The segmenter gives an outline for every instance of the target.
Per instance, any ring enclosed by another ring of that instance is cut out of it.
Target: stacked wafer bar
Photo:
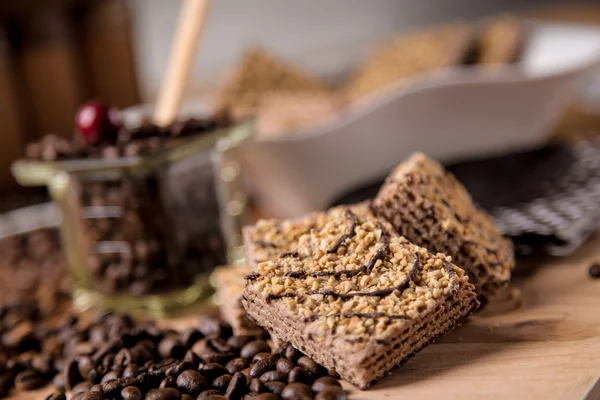
[[[286,340],[324,366],[334,370],[344,379],[364,389],[405,361],[440,335],[456,326],[478,307],[474,289],[463,270],[449,262],[449,258],[442,254],[434,255],[402,238],[387,222],[374,216],[367,205],[334,208],[321,216],[324,225],[312,229],[298,239],[296,250],[282,253],[275,258],[257,264],[255,272],[246,277],[247,281],[243,294],[243,305],[254,320],[281,340]],[[263,227],[247,231],[247,237],[256,237],[256,232]],[[252,257],[257,248],[252,246],[249,252],[252,260],[262,256]]]
[[[398,166],[387,179],[373,202],[373,208],[378,215],[390,222],[398,233],[417,245],[422,246],[433,252],[440,252],[452,257],[453,262],[467,271],[481,299],[488,299],[494,297],[508,285],[515,262],[512,243],[502,236],[497,226],[491,217],[475,205],[468,193],[461,184],[438,163],[419,153]]]

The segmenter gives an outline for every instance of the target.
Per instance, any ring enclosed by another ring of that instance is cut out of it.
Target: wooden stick
[[[209,5],[209,0],[183,0],[171,49],[168,68],[162,83],[153,116],[154,123],[160,126],[165,126],[173,122],[177,117],[190,70],[193,62]]]

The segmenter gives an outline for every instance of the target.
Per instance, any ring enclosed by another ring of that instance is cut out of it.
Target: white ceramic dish
[[[295,216],[325,207],[338,196],[382,177],[393,167],[415,151],[422,151],[441,162],[537,146],[545,141],[552,127],[571,98],[577,83],[598,65],[600,60],[600,30],[595,27],[532,23],[532,30],[520,65],[477,69],[462,67],[438,71],[413,80],[408,84],[400,83],[353,106],[328,125],[276,137],[249,140],[236,150],[251,191],[260,204],[279,217]]]

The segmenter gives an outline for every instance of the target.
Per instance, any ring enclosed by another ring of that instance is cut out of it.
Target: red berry
[[[120,126],[120,118],[118,110],[100,102],[96,101],[91,101],[84,104],[78,109],[75,120],[77,131],[84,141],[89,144],[97,144],[104,141],[113,142],[116,140]]]

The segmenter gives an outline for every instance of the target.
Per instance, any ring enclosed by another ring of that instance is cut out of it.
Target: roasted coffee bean
[[[313,374],[317,374],[321,371],[321,367],[314,361],[308,357],[306,356],[301,356],[297,361],[297,365],[303,368],[309,372]]]
[[[281,358],[277,361],[276,366],[276,370],[286,375],[289,374],[289,373],[295,366],[291,361],[285,358]]]
[[[44,376],[46,376],[53,372],[53,369],[51,360],[50,355],[46,354],[38,354],[32,358],[31,362],[31,366],[39,373]]]
[[[242,373],[245,377],[246,376],[248,382],[253,378],[250,375],[250,368],[246,368],[238,372]]]
[[[593,263],[589,268],[589,273],[590,277],[595,278],[600,278],[600,263]]]
[[[102,385],[98,384],[96,384],[92,386],[89,390],[90,391],[92,391],[103,392],[102,387]]]
[[[193,400],[196,399],[191,396],[187,394],[182,394],[181,396],[181,400]]]
[[[310,383],[311,378],[310,377],[309,373],[304,369],[300,367],[295,367],[289,372],[288,377],[288,382],[293,383],[293,382],[306,383]]]
[[[234,374],[248,367],[248,361],[245,359],[241,358],[237,358],[228,362],[225,367],[230,374]]]
[[[232,349],[236,350],[240,350],[248,343],[253,340],[254,340],[254,337],[249,335],[237,335],[239,336],[234,336],[230,337],[227,341],[227,343]]]
[[[137,365],[133,364],[128,364],[124,369],[121,376],[124,378],[128,378],[135,377],[138,375],[138,369]]]
[[[198,340],[203,339],[204,335],[198,330],[194,328],[192,328],[185,330],[180,336],[180,341],[183,345],[183,346],[187,348],[191,348]]]
[[[221,395],[211,395],[206,398],[208,400],[225,400],[230,399],[226,397]]]
[[[272,354],[269,352],[262,352],[257,354],[252,358],[252,362],[255,363],[256,363],[262,360],[263,359],[270,357]]]
[[[318,393],[325,389],[326,387],[331,386],[341,387],[341,385],[339,381],[331,377],[327,376],[325,377],[321,377],[314,381],[312,388],[313,391]]]
[[[62,373],[57,373],[52,380],[52,385],[58,389],[63,390],[65,389],[65,385],[64,374]]]
[[[219,364],[213,363],[209,363],[202,366],[199,370],[203,376],[204,376],[210,381],[211,381],[222,375],[229,373],[228,369]]]
[[[109,339],[109,341],[102,345],[91,357],[93,362],[97,363],[101,362],[107,354],[109,354],[116,349],[121,348],[123,344],[121,339]]]
[[[252,359],[256,354],[265,352],[270,353],[271,349],[267,343],[261,340],[256,340],[246,344],[240,351],[240,356],[247,359]]]
[[[239,372],[234,374],[230,382],[225,395],[227,398],[232,400],[241,399],[247,390],[247,379],[245,375]]]
[[[88,375],[91,369],[93,368],[94,364],[90,357],[86,356],[85,356],[78,358],[78,369],[80,376],[84,378],[85,379],[89,379]]]
[[[321,391],[316,395],[315,400],[347,400],[347,396],[345,392],[341,387],[335,386],[327,386]]]
[[[75,394],[83,392],[88,392],[91,388],[93,386],[91,382],[87,381],[85,381],[79,383],[72,388],[71,393]]]
[[[249,389],[252,393],[253,392],[259,393],[264,391],[265,390],[263,381],[257,378],[253,378],[249,385]]]
[[[65,392],[60,392],[58,393],[54,393],[47,396],[45,400],[67,400]]]
[[[159,388],[166,388],[170,387],[173,388],[177,388],[177,385],[173,377],[169,376],[167,376],[167,377],[163,379],[159,385]]]
[[[232,378],[232,375],[228,374],[224,374],[216,378],[212,383],[212,387],[218,390],[225,391],[227,388]]]
[[[187,361],[183,361],[171,366],[166,369],[165,374],[168,376],[176,377],[182,372],[186,370],[194,369],[195,367],[193,364]]]
[[[178,388],[183,392],[189,394],[193,396],[197,396],[202,390],[206,383],[205,378],[198,372],[194,370],[186,370],[179,375],[176,381]]]
[[[83,392],[74,395],[70,397],[70,400],[83,400],[83,398],[88,394]]]
[[[200,362],[201,361],[199,356],[194,353],[193,351],[189,350],[184,354],[183,361],[186,361],[191,363],[195,366],[197,366]]]
[[[278,381],[285,381],[287,377],[287,374],[285,374],[279,371],[269,371],[260,376],[260,380],[263,382]]]
[[[136,384],[136,378],[118,378],[120,379],[111,380],[102,384],[101,389],[102,393],[109,397],[113,397],[117,395],[124,388]]]
[[[312,390],[308,385],[297,382],[288,384],[281,393],[281,397],[286,400],[312,400],[313,394]]]
[[[167,336],[159,342],[158,349],[159,355],[164,358],[168,358],[172,357],[181,359],[184,355],[186,350],[182,344],[177,337],[173,336]]]
[[[280,396],[276,394],[272,393],[262,393],[257,395],[252,399],[259,400],[279,400],[280,398]]]
[[[293,362],[297,362],[296,361],[301,355],[292,345],[288,345],[287,349],[285,351],[285,357],[289,360]]]
[[[22,321],[18,323],[7,332],[2,335],[1,342],[5,347],[10,348],[18,348],[24,345],[28,341],[34,340],[33,333],[33,325],[31,321]]]
[[[21,391],[28,390],[33,390],[42,387],[46,384],[45,380],[36,372],[32,370],[26,370],[21,372],[16,375],[14,380],[14,384],[17,389]]]
[[[111,381],[111,380],[115,380],[120,377],[120,374],[115,371],[110,371],[103,376],[100,382],[102,384]]]
[[[72,360],[66,364],[64,371],[65,383],[65,387],[70,390],[78,383],[83,380],[79,373],[78,362],[77,360]]]
[[[232,347],[228,345],[226,341],[220,338],[215,338],[207,340],[212,348],[219,352],[225,353],[230,352],[232,352],[233,348]]]
[[[232,328],[227,324],[217,319],[207,316],[202,316],[200,319],[199,330],[205,337],[210,338],[217,338],[215,337],[227,338],[232,335]]]
[[[264,373],[275,369],[277,358],[277,356],[273,355],[269,355],[268,357],[261,359],[253,365],[250,370],[250,376],[254,378],[255,377],[261,377]]]
[[[218,390],[213,389],[209,389],[202,392],[201,393],[196,399],[197,400],[206,400],[209,396],[216,395],[222,395],[223,393]]]
[[[158,389],[152,389],[148,392],[144,398],[144,400],[181,400],[181,393],[177,389],[171,388],[160,388]]]
[[[134,386],[126,386],[128,387],[123,388],[120,393],[123,400],[142,400],[143,395],[142,391],[138,388]]]
[[[131,353],[129,349],[123,348],[118,351],[114,358],[114,364],[117,365],[121,366],[125,366],[129,365],[132,361],[132,357]]]
[[[275,394],[280,395],[285,387],[286,387],[286,384],[282,382],[277,381],[275,382],[268,382],[264,383],[265,388],[269,391]]]

